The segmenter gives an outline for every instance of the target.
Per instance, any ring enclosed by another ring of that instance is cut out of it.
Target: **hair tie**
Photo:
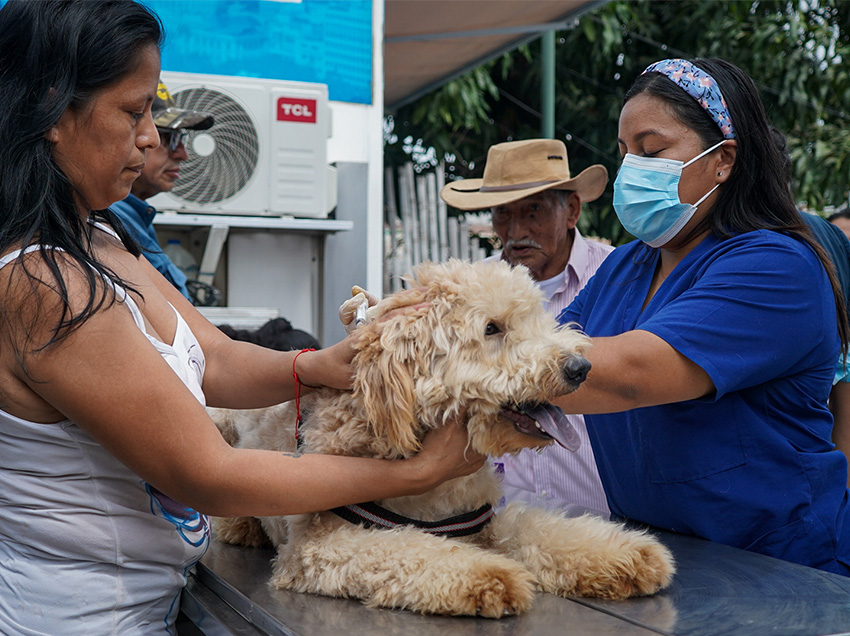
[[[716,80],[709,74],[692,63],[686,60],[677,58],[659,61],[647,67],[643,74],[654,72],[661,73],[670,79],[698,102],[701,107],[705,110],[718,126],[726,139],[734,139],[736,135],[726,104]]]

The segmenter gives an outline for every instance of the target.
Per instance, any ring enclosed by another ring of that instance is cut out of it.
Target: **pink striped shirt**
[[[583,416],[579,415],[566,416],[581,438],[581,445],[575,454],[555,444],[537,452],[527,448],[517,455],[507,455],[494,460],[498,471],[504,470],[503,486],[506,501],[519,501],[538,507],[566,511],[573,515],[585,510],[606,516],[610,514],[599,476]],[[552,294],[545,305],[548,312],[556,316],[567,307],[592,276],[601,263],[614,248],[597,241],[585,239],[576,228],[570,257],[563,275],[563,281]]]

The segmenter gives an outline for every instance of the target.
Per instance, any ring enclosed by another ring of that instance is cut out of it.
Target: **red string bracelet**
[[[298,376],[295,368],[297,359],[302,353],[316,351],[313,348],[301,349],[294,357],[292,365],[292,370],[295,386],[295,402],[296,412],[295,435],[296,443],[300,444],[299,426],[302,420],[300,409],[301,388],[302,384]],[[304,385],[310,388],[318,388],[308,385]]]

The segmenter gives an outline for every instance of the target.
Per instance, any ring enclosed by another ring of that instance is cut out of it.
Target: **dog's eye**
[[[499,326],[492,322],[487,324],[485,331],[485,335],[488,336],[495,335],[502,332]]]

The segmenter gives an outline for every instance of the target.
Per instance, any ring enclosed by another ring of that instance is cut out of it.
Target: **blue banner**
[[[254,0],[142,0],[144,4],[158,14],[165,26],[166,38],[162,55],[162,70],[323,83],[328,85],[330,100],[368,104],[372,102],[372,0],[304,0],[298,1]]]

